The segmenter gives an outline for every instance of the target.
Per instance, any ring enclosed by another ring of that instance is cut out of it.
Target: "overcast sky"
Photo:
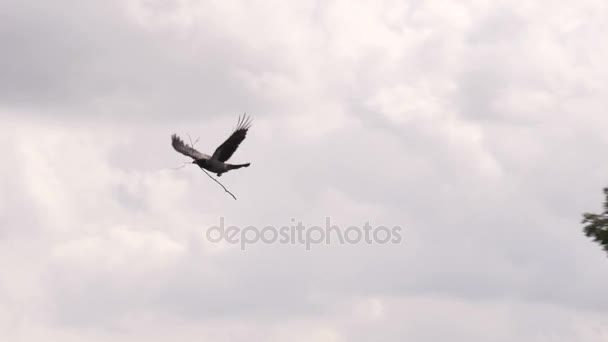
[[[136,0],[62,1],[4,0],[0,3],[0,152],[0,341],[123,341],[415,341],[419,342],[608,341],[608,260],[600,248],[581,234],[581,212],[601,210],[602,188],[608,184],[608,43],[608,3],[604,0],[420,0],[248,1]],[[318,245],[307,251],[301,246],[256,244],[242,251],[238,246],[208,242],[204,231],[224,217],[228,225],[290,225],[293,218],[308,225],[324,224],[326,215],[342,227],[370,224],[404,227],[401,245]],[[231,162],[251,162],[251,167],[226,173],[220,180],[239,198],[236,202],[195,166],[171,170],[187,159],[170,148],[171,133],[201,137],[196,147],[209,154],[225,139],[243,111],[255,118],[253,127]]]

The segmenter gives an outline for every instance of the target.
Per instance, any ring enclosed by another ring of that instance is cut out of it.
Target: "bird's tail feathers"
[[[230,169],[238,169],[243,167],[247,167],[250,166],[250,163],[245,163],[247,164],[231,164],[229,165]]]

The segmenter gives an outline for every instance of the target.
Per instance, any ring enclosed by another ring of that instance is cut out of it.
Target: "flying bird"
[[[178,152],[192,158],[193,164],[197,164],[201,168],[217,174],[218,177],[228,171],[244,167],[248,167],[251,163],[239,164],[230,164],[226,162],[234,153],[245,138],[248,130],[251,125],[251,119],[244,114],[238,121],[237,125],[230,137],[216,149],[212,156],[199,152],[192,146],[185,144],[175,133],[171,136],[173,148]]]

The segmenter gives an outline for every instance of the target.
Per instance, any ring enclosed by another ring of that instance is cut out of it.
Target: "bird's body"
[[[193,161],[193,163],[197,164],[199,167],[209,171],[215,173],[219,176],[221,176],[221,174],[230,170],[237,169],[242,167],[246,167],[250,165],[250,163],[242,164],[231,164],[212,159],[198,159]]]
[[[212,156],[204,154],[194,149],[193,147],[186,144],[175,134],[172,135],[172,145],[175,150],[193,159],[192,163],[197,165],[201,168],[217,174],[219,176],[228,171],[244,167],[248,167],[251,163],[241,164],[230,164],[226,162],[236,150],[240,144],[245,138],[248,130],[252,122],[244,116],[239,118],[238,123],[234,131],[226,141],[216,149]]]

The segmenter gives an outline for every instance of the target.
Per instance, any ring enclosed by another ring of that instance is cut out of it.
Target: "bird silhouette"
[[[212,156],[199,152],[192,146],[186,144],[175,134],[171,135],[172,145],[176,151],[193,159],[192,163],[197,165],[201,168],[217,174],[218,177],[228,171],[244,167],[248,167],[251,163],[239,164],[230,164],[226,162],[234,153],[245,138],[248,130],[250,128],[252,121],[245,113],[243,116],[240,116],[236,127],[230,137],[219,146],[215,151]]]

